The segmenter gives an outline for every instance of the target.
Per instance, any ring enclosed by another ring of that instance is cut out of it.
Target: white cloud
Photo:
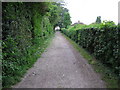
[[[95,22],[95,21],[97,17],[97,16],[101,16],[101,19],[104,20],[110,20],[116,22],[114,23],[118,23],[118,1],[120,0],[65,0],[65,1],[67,4],[67,6],[66,6],[69,10],[71,18],[71,19],[73,23],[78,21],[79,20],[84,23],[87,24],[91,24],[89,23]]]

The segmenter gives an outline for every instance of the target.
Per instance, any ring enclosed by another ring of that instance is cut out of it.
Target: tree
[[[101,16],[98,16],[96,20],[96,23],[101,23]]]
[[[67,28],[70,24],[71,26],[71,21],[69,11],[68,9],[63,7],[64,5],[60,3],[52,3],[49,7],[49,15],[50,13],[49,17],[50,21],[54,27],[55,29],[56,26],[60,26],[62,28]]]
[[[66,8],[62,7],[62,11],[60,17],[61,15],[61,21],[59,23],[60,27],[65,28],[67,28],[70,24],[71,26],[71,22],[72,24],[70,17],[71,19],[69,12],[70,11]]]

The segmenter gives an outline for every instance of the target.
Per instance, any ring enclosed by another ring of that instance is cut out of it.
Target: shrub
[[[8,87],[14,84],[18,81],[19,81],[21,76],[25,73],[27,69],[31,67],[33,63],[37,60],[38,56],[37,52],[40,50],[39,52],[41,52],[47,38],[48,39],[52,34],[53,36],[53,27],[50,22],[48,18],[45,14],[45,9],[44,12],[40,11],[41,10],[37,7],[44,8],[46,3],[3,3],[2,14],[3,12],[2,21],[3,25],[2,38],[2,49],[3,53],[2,54],[3,58],[2,63],[2,83],[3,87]],[[39,48],[41,49],[38,49]]]
[[[120,26],[113,23],[107,22],[103,22],[105,23],[99,24],[89,25],[81,29],[77,30],[69,30],[63,29],[62,32],[73,40],[84,48],[96,57],[96,59],[101,61],[104,64],[111,68],[111,70],[113,70],[116,74],[120,76],[120,52],[119,54],[120,48],[120,36],[119,38],[120,34]]]

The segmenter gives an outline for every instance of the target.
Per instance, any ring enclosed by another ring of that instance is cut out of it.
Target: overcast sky
[[[92,23],[96,21],[97,16],[101,16],[102,21],[105,20],[110,20],[116,22],[114,23],[118,23],[118,3],[120,0],[63,0],[66,2],[66,6],[69,10],[72,22],[73,23],[77,22],[79,20],[84,23],[87,24],[88,24]]]

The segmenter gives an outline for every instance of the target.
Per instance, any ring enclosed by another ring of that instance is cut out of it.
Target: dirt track
[[[41,57],[27,73],[24,77],[21,82],[14,86],[12,87],[19,88],[102,88],[106,87],[104,82],[100,79],[99,75],[94,72],[92,68],[87,62],[73,47],[62,35],[60,32],[57,32],[51,44],[50,45],[42,55]]]

